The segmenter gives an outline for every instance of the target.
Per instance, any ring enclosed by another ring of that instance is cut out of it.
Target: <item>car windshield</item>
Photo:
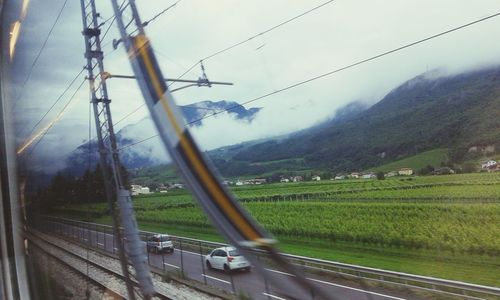
[[[160,239],[161,243],[162,242],[170,241],[171,240],[169,236],[161,236]]]

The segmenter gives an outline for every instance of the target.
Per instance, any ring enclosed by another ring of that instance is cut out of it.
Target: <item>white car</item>
[[[157,234],[152,236],[148,239],[146,243],[148,252],[152,251],[156,253],[165,251],[166,250],[172,253],[174,250],[173,244],[169,235],[165,234]]]
[[[222,247],[220,248],[214,249],[211,253],[205,256],[205,262],[208,269],[219,269],[228,272],[239,269],[246,270],[250,270],[251,266],[249,262],[239,252],[235,247]]]

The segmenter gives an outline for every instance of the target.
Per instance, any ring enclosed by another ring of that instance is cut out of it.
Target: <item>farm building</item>
[[[149,187],[144,187],[140,185],[131,185],[131,190],[132,196],[133,196],[141,194],[149,194],[150,192],[150,191]]]
[[[497,164],[498,163],[494,160],[490,160],[492,159],[485,161],[481,164],[481,168],[484,169],[496,168]]]
[[[398,172],[399,175],[408,176],[413,175],[413,173],[414,173],[412,168],[401,168]]]

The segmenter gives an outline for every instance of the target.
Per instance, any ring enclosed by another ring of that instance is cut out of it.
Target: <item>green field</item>
[[[412,168],[416,170],[422,169],[428,165],[431,165],[435,167],[440,167],[441,163],[445,163],[449,161],[448,154],[448,149],[436,149],[428,151],[400,160],[389,163],[372,169],[378,171],[388,172],[391,171],[396,171],[402,168]]]
[[[233,191],[252,215],[281,241],[281,249],[291,253],[380,268],[499,286],[500,260],[500,173],[480,173],[474,174],[397,178],[385,180],[357,180],[310,182],[235,187]],[[134,205],[140,226],[145,229],[216,241],[220,240],[207,219],[186,191],[178,191],[174,193],[149,195],[135,198]],[[105,204],[89,205],[68,205],[59,208],[58,213],[66,216],[87,217],[102,222],[109,222]]]

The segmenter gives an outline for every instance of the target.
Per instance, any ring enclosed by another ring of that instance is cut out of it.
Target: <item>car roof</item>
[[[228,251],[232,251],[237,249],[233,246],[227,246],[225,247],[220,247],[213,250],[223,250],[227,252]]]
[[[166,234],[156,234],[152,236],[156,237],[160,237],[167,236],[167,237],[170,235]]]

